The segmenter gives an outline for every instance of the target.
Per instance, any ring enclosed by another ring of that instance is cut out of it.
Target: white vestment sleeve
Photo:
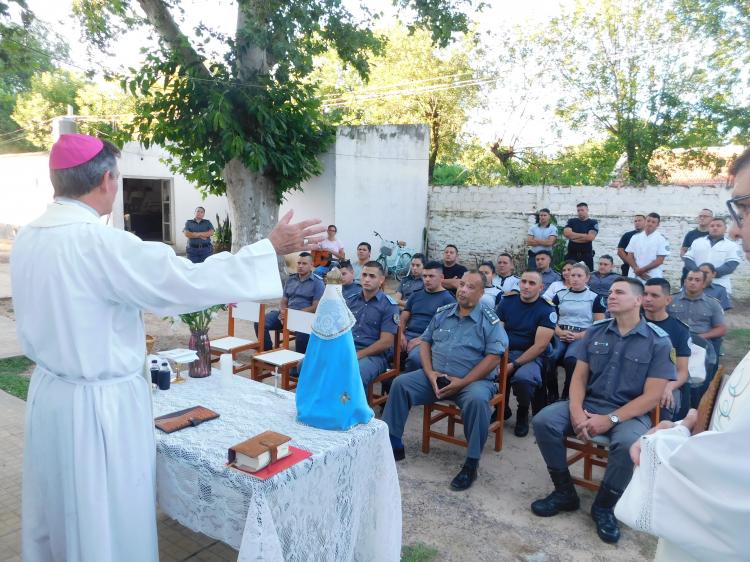
[[[750,552],[750,409],[738,412],[730,428],[723,432],[709,431],[688,438],[685,428],[678,427],[660,431],[642,438],[641,460],[630,484],[615,509],[616,516],[635,529],[650,533],[669,541],[699,560],[739,561],[748,559]]]
[[[211,256],[204,263],[195,264],[175,254],[171,247],[161,243],[143,242],[132,234],[112,229],[97,229],[102,235],[101,244],[93,244],[94,260],[101,265],[101,274],[118,301],[165,316],[169,316],[201,310],[213,305],[242,301],[280,298],[282,289],[275,250],[268,239],[241,248],[235,255],[225,252]]]

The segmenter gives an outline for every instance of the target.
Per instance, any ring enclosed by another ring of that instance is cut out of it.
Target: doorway
[[[125,230],[133,233],[145,241],[159,241],[171,244],[173,240],[172,221],[172,179],[157,179],[123,178],[123,202],[124,224]]]

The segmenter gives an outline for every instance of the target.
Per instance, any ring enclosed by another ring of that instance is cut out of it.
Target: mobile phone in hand
[[[450,384],[450,379],[447,375],[443,375],[439,377],[438,377],[436,381],[436,386],[437,384],[438,389],[442,389]]]

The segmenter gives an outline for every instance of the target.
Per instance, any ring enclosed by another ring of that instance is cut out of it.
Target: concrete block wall
[[[670,242],[671,252],[665,263],[667,278],[674,284],[678,283],[682,265],[678,253],[684,234],[695,227],[697,214],[703,207],[711,209],[718,215],[727,216],[725,201],[729,198],[729,189],[712,186],[687,186],[661,186],[631,187],[620,188],[591,186],[581,187],[546,186],[434,186],[430,187],[428,217],[428,254],[439,259],[446,244],[451,243],[458,245],[460,262],[473,267],[476,262],[494,258],[502,251],[525,252],[525,240],[529,226],[533,224],[533,213],[540,208],[548,207],[561,225],[575,215],[575,205],[582,200],[588,203],[591,217],[599,220],[600,232],[594,244],[596,255],[607,253],[614,256],[617,266],[622,262],[616,256],[617,244],[621,235],[632,228],[632,216],[637,213],[658,212],[662,218],[660,229]],[[750,299],[750,266],[743,262],[733,276],[734,298]]]

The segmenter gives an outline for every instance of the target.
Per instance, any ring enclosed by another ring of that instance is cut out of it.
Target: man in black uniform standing
[[[626,249],[632,237],[642,231],[645,227],[646,217],[642,214],[636,214],[634,217],[634,229],[623,234],[618,243],[617,250],[617,255],[622,261],[621,272],[623,276],[627,277],[629,273],[630,267],[626,260],[627,254]]]
[[[593,259],[594,253],[592,244],[599,231],[598,221],[589,218],[588,211],[588,205],[584,202],[579,202],[576,207],[578,217],[569,219],[562,234],[569,240],[565,259],[571,259],[584,262],[589,268],[589,270],[593,270]]]
[[[208,219],[205,219],[205,209],[200,206],[195,209],[195,218],[187,220],[183,232],[188,239],[188,244],[186,252],[188,259],[194,263],[201,263],[212,254],[213,250],[211,237],[214,233],[214,227]]]

